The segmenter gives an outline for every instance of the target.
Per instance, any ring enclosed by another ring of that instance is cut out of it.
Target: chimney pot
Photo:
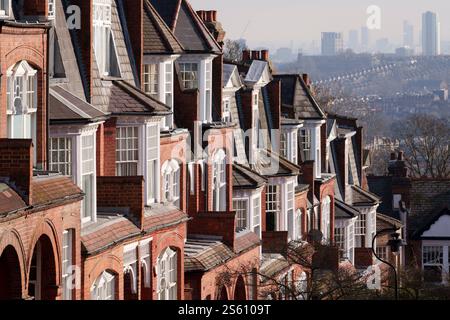
[[[214,12],[210,11],[206,11],[206,21],[209,22],[213,22],[213,15],[212,13]]]
[[[250,60],[251,59],[251,55],[250,50],[243,50],[242,53],[242,60],[245,62]]]
[[[390,158],[391,161],[393,161],[397,160],[397,156],[395,152],[392,152]]]
[[[310,79],[309,74],[305,74],[307,73],[303,74],[302,73],[302,78],[306,85],[309,87],[311,83],[310,84]]]
[[[401,150],[398,154],[398,159],[399,161],[403,161],[404,159],[404,152],[402,151]]]
[[[212,12],[212,22],[216,22],[217,20],[217,11],[215,10],[210,11]]]
[[[255,60],[259,60],[260,58],[260,52],[258,51],[252,51],[252,59]]]
[[[198,13],[197,14],[200,18],[200,19],[204,21],[205,19],[205,14],[204,16],[205,11],[204,10],[200,10],[196,12]]]

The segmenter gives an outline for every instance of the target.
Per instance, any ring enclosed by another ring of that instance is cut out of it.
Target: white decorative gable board
[[[429,229],[422,234],[422,237],[432,237],[434,238],[439,237],[446,238],[450,237],[450,215],[442,215],[437,221],[433,223]]]

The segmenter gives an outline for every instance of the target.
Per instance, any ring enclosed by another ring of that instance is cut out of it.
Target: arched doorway
[[[55,258],[51,241],[46,235],[42,235],[36,243],[33,252],[33,254],[29,271],[28,290],[28,295],[36,300],[55,300],[57,295],[57,290]]]
[[[246,291],[245,284],[244,280],[242,276],[239,276],[239,277],[236,284],[234,295],[234,300],[240,301],[244,301],[247,300],[246,297]]]
[[[19,258],[13,246],[7,246],[4,250],[0,257],[0,300],[7,300],[22,299],[22,283],[20,265]]]
[[[219,292],[219,295],[217,300],[222,301],[226,301],[230,300],[228,298],[228,294],[225,286],[224,284]]]

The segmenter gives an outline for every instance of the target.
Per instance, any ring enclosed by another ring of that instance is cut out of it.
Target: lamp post
[[[394,274],[394,278],[395,284],[394,283],[395,295],[395,300],[399,300],[398,284],[398,280],[397,271],[395,265],[389,262],[384,260],[377,255],[375,248],[375,242],[378,236],[386,233],[390,233],[392,238],[387,242],[390,247],[392,253],[398,253],[400,249],[402,242],[399,238],[398,232],[399,228],[388,228],[380,231],[375,235],[372,241],[372,251],[374,255],[378,260],[387,265],[393,270]]]

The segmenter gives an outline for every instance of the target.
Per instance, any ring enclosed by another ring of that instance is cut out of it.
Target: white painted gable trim
[[[436,222],[431,225],[429,229],[422,234],[422,237],[430,237],[437,238],[439,237],[446,238],[450,237],[450,215],[445,215],[441,216]]]

